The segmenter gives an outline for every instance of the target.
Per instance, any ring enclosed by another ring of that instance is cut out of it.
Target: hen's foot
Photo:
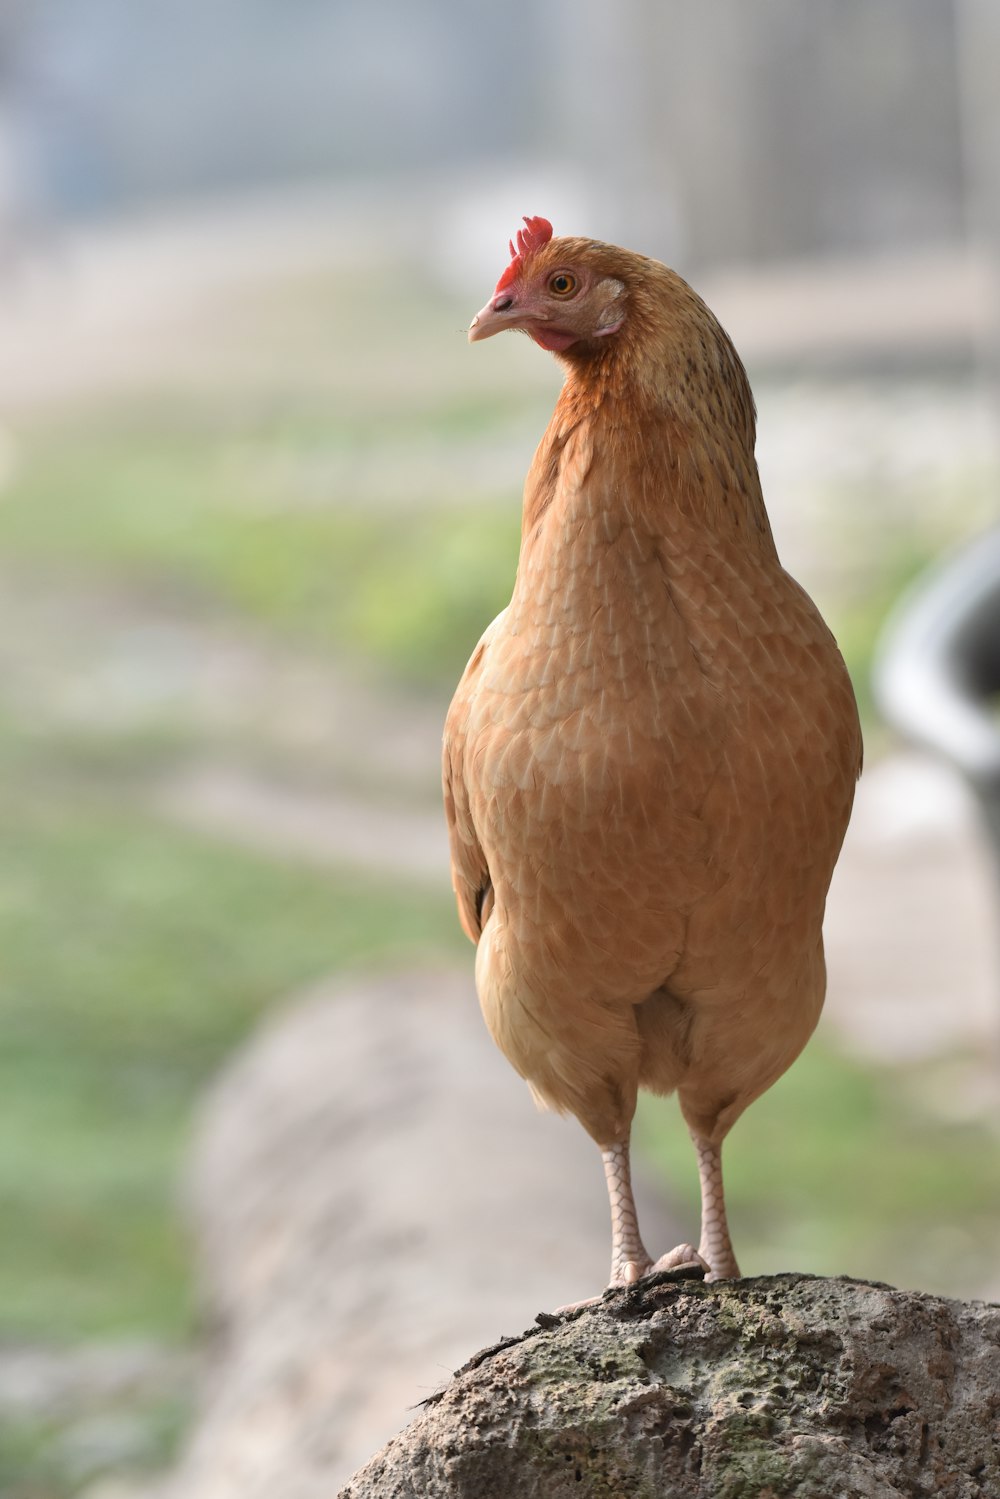
[[[641,1273],[645,1275],[662,1271],[679,1269],[689,1267],[708,1277],[712,1268],[699,1252],[691,1244],[682,1244],[662,1256]]]
[[[612,1290],[635,1284],[646,1276],[663,1271],[689,1268],[700,1276],[710,1276],[710,1267],[694,1247],[688,1243],[678,1246],[654,1261],[647,1256],[642,1259],[633,1259],[617,1264],[607,1289]],[[555,1315],[561,1315],[598,1304],[603,1298],[603,1294],[595,1296],[556,1308]]]

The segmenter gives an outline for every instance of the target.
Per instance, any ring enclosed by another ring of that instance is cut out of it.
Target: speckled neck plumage
[[[667,545],[715,547],[734,543],[757,554],[760,564],[777,565],[777,556],[763,501],[754,453],[753,407],[747,386],[745,399],[739,385],[725,385],[693,357],[676,358],[667,346],[655,386],[643,379],[627,342],[619,348],[603,348],[591,357],[567,358],[568,378],[529,471],[525,487],[522,523],[522,547],[530,547],[541,518],[553,504],[574,506],[586,488],[604,511],[651,534],[662,534]],[[731,347],[720,327],[723,352]],[[704,421],[706,407],[714,416],[710,426]]]

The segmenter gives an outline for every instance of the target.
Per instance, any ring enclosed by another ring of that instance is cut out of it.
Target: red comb
[[[553,231],[551,223],[541,216],[525,217],[523,221],[526,228],[517,231],[516,246],[513,240],[509,241],[509,248],[512,259],[496,285],[495,292],[501,291],[515,279],[526,257],[539,249],[552,238]]]

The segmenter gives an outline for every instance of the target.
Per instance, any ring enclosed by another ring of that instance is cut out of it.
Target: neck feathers
[[[755,409],[745,370],[727,335],[701,300],[674,273],[658,268],[680,286],[669,301],[631,296],[625,329],[613,343],[566,357],[567,379],[527,480],[522,530],[526,539],[550,505],[573,506],[582,490],[600,490],[602,509],[621,509],[623,520],[634,519],[651,531],[677,536],[681,545],[694,545],[699,531],[712,544],[736,543],[774,556],[773,542],[761,493],[755,458]]]

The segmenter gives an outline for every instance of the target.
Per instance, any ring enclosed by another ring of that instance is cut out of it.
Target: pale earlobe
[[[617,330],[621,325],[624,315],[622,300],[625,288],[622,282],[608,277],[598,284],[597,292],[606,298],[595,330],[598,335],[606,335]]]

